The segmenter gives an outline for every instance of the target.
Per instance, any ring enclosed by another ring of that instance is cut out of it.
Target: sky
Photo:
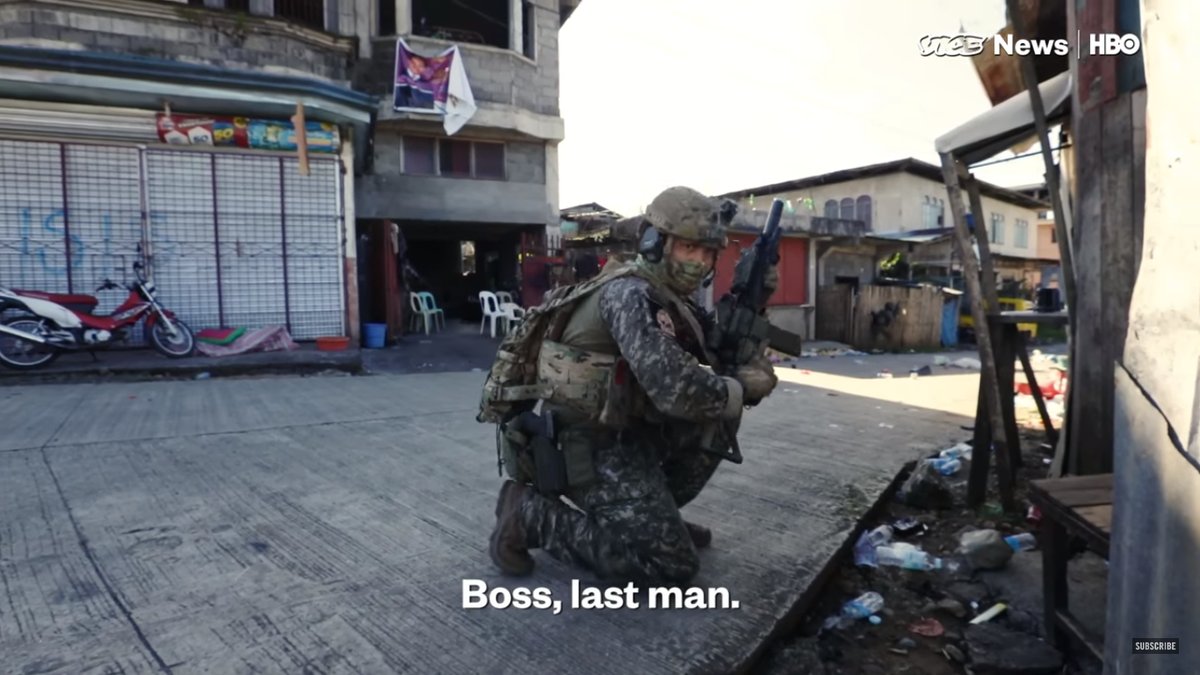
[[[673,185],[687,185],[711,195],[907,157],[938,163],[934,139],[992,107],[968,57],[920,57],[917,44],[924,35],[957,34],[961,25],[968,33],[990,35],[1005,25],[1005,0],[740,0],[737,4],[698,0],[584,0],[560,32],[560,104],[566,139],[559,144],[560,207],[596,202],[626,216],[640,213],[657,192]],[[1037,155],[975,170],[977,177],[1006,187],[1042,181],[1042,159]]]

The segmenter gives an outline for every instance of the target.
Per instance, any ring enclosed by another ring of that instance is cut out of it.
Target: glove
[[[744,393],[744,400],[747,405],[755,405],[772,392],[777,384],[778,379],[769,360],[760,356],[746,365],[739,368],[735,377],[742,386]]]

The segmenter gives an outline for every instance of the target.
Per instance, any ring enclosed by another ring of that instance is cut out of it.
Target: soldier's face
[[[710,248],[702,246],[695,242],[683,240],[673,240],[670,254],[673,260],[678,263],[701,263],[710,271],[715,264],[716,251]]]

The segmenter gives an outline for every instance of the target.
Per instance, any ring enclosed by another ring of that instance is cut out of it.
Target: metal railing
[[[313,29],[325,31],[325,13],[324,0],[275,0],[275,17],[286,19]]]

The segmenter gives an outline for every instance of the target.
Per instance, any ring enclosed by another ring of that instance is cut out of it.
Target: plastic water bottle
[[[943,450],[939,453],[939,458],[944,459],[971,459],[972,446],[966,443],[961,443],[950,448]]]
[[[1038,544],[1036,537],[1030,533],[1024,533],[1013,535],[1003,538],[1015,552],[1028,551],[1036,548]]]
[[[879,565],[900,567],[904,569],[926,571],[942,569],[942,561],[938,558],[931,556],[921,549],[910,546],[893,546],[880,547],[876,548],[876,560]]]
[[[872,545],[877,547],[890,541],[894,533],[892,528],[887,525],[882,525],[867,533],[867,539]]]
[[[961,468],[961,462],[956,458],[939,458],[931,460],[934,467],[940,474],[949,476],[958,472]]]
[[[875,591],[865,593],[854,600],[845,604],[842,609],[841,614],[844,618],[852,620],[866,618],[878,613],[884,607],[884,600],[882,596]]]

